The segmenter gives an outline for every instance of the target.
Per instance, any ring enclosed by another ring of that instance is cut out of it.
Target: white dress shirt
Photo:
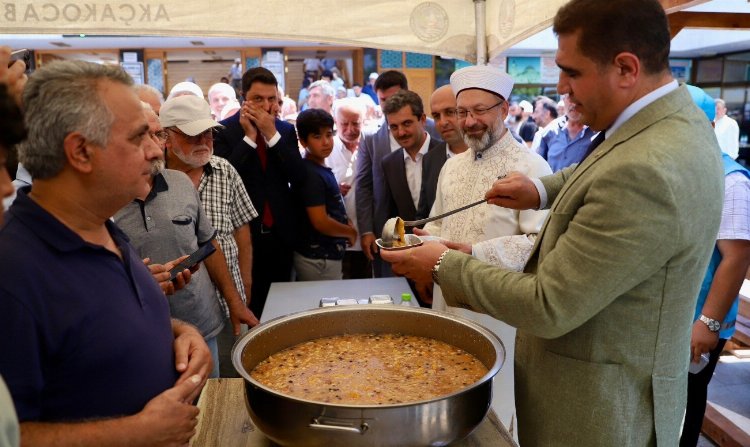
[[[428,151],[430,142],[430,135],[425,132],[426,139],[413,160],[406,150],[403,151],[406,177],[407,181],[415,207],[418,208],[418,205],[421,188],[422,178],[422,160],[424,156]]]
[[[332,171],[336,179],[338,184],[346,183],[352,186],[343,199],[348,218],[352,221],[354,228],[357,228],[356,207],[356,202],[355,198],[356,190],[356,168],[358,151],[351,152],[345,145],[339,136],[335,136],[333,149],[330,155],[325,160],[327,165]],[[347,247],[347,250],[361,251],[360,237],[356,237],[354,246]]]

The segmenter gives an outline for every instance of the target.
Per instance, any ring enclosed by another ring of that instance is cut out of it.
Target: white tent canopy
[[[66,34],[240,37],[328,43],[434,54],[477,62],[477,30],[486,34],[486,39],[479,39],[480,62],[493,57],[512,45],[548,26],[556,10],[568,0],[446,0],[432,2],[419,0],[382,1],[378,0],[282,0],[245,1],[215,0],[211,1],[183,0],[171,2],[98,0],[74,1],[27,0],[4,2],[0,10],[0,32],[7,34]],[[480,15],[478,20],[475,14],[475,3]]]

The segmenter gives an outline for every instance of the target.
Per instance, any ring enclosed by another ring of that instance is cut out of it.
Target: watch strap
[[[438,275],[441,263],[446,255],[450,250],[451,249],[447,249],[440,255],[436,263],[431,270],[432,276],[434,283],[439,285]]]
[[[720,321],[713,319],[702,314],[699,316],[699,320],[705,324],[711,332],[719,332],[722,326]]]

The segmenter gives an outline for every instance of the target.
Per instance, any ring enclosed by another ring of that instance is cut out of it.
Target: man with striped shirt
[[[167,100],[161,109],[160,122],[167,132],[166,149],[167,167],[185,172],[197,189],[206,214],[217,232],[216,237],[224,254],[235,287],[216,291],[226,318],[253,326],[258,321],[247,306],[227,306],[236,300],[231,295],[238,293],[243,303],[247,303],[252,283],[252,243],[249,222],[258,216],[238,173],[225,159],[213,155],[213,129],[221,125],[211,118],[209,105],[204,99],[192,96],[184,96]],[[232,348],[233,340],[224,341],[220,334],[219,343],[220,355]],[[233,335],[240,335],[236,329]]]

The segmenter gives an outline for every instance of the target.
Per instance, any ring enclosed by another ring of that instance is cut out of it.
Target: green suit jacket
[[[723,191],[720,151],[707,117],[695,107],[686,88],[682,86],[639,111],[600,145],[583,163],[542,179],[552,207],[523,273],[511,272],[492,267],[466,255],[450,251],[441,264],[439,279],[447,303],[486,312],[518,328],[516,342],[515,371],[519,437],[522,446],[677,446],[685,404],[690,332],[696,297],[719,228]]]

